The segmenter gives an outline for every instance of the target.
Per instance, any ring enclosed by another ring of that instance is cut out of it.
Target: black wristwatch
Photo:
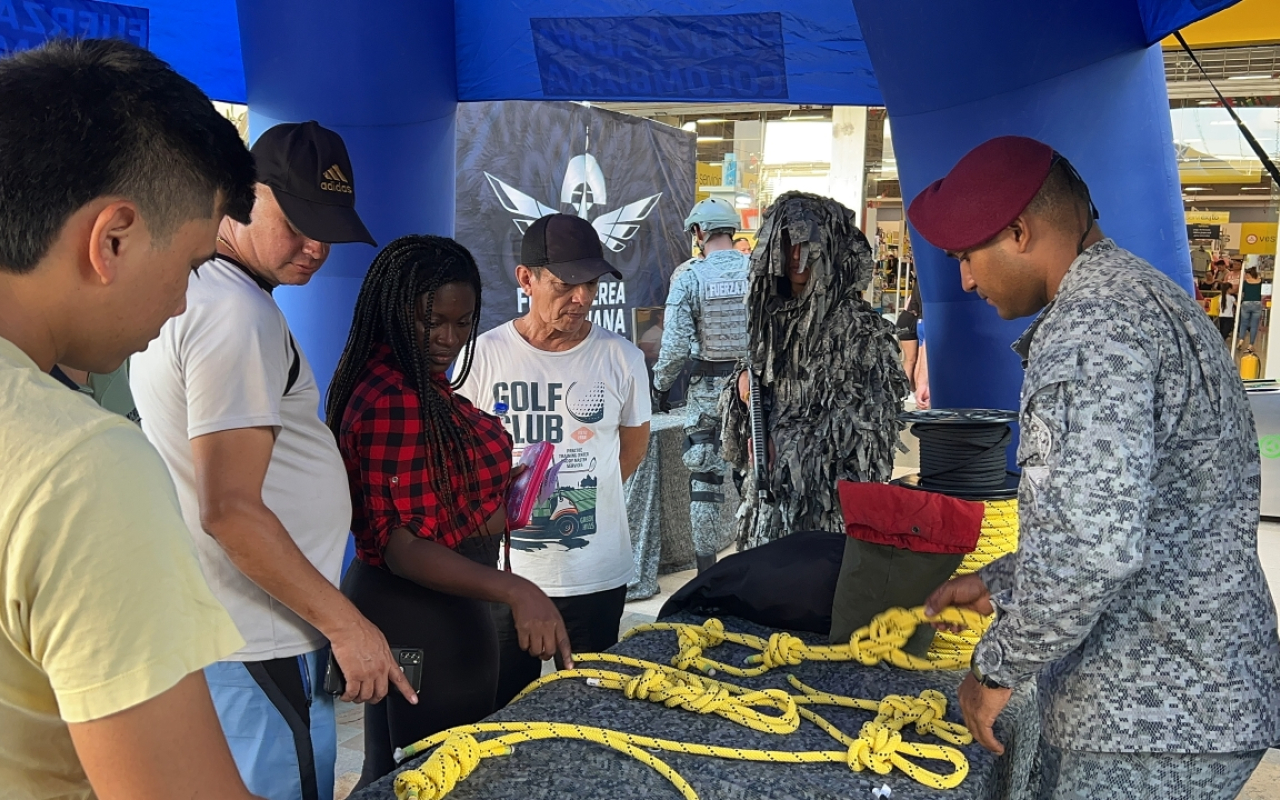
[[[984,688],[1005,690],[1009,688],[997,682],[988,676],[984,675],[976,662],[971,662],[971,673]]]

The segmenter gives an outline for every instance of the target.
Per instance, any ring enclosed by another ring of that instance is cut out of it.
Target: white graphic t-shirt
[[[583,342],[564,352],[546,352],[528,344],[510,322],[479,336],[471,372],[459,391],[484,411],[499,412],[513,438],[517,460],[527,444],[546,440],[556,445],[556,461],[562,461],[555,495],[536,506],[530,526],[512,533],[512,571],[534,582],[551,597],[566,597],[613,589],[631,581],[633,561],[621,474],[619,427],[637,427],[650,422],[649,385],[643,353],[626,339],[595,326]]]

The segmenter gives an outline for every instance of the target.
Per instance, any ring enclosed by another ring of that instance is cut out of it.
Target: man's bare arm
[[[633,427],[619,427],[620,447],[620,460],[622,477],[625,482],[635,473],[647,453],[650,435],[650,423],[646,422],[642,425]]]
[[[98,800],[251,800],[232,757],[211,700],[202,671],[193,673],[159,696],[106,718],[67,726],[78,756]]]
[[[273,428],[262,427],[226,430],[191,440],[202,528],[219,543],[234,565],[260,587],[327,636],[348,685],[342,699],[355,702],[378,702],[388,692],[388,682],[394,683],[405,697],[416,703],[416,696],[390,653],[385,637],[308,561],[277,517],[263,502],[262,489],[274,444]]]

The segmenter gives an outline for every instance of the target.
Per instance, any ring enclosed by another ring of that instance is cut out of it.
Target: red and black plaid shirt
[[[499,419],[476,409],[468,400],[453,393],[441,375],[441,379],[478,478],[478,492],[468,491],[460,470],[451,470],[450,481],[456,508],[443,509],[430,479],[432,463],[423,431],[418,394],[408,384],[389,347],[381,344],[374,352],[344,411],[339,446],[348,474],[353,504],[352,527],[359,559],[372,566],[381,566],[391,531],[402,526],[415,535],[455,549],[463,539],[484,530],[488,519],[502,506],[512,467],[513,442]]]

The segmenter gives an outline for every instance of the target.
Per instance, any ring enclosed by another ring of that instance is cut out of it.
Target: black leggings
[[[394,750],[451,727],[478,722],[495,710],[499,658],[497,639],[488,602],[441,593],[355,560],[342,581],[342,591],[358,610],[382,631],[391,647],[419,647],[426,651],[418,706],[410,705],[394,687],[382,702],[364,706],[364,764],[359,789],[394,770]]]
[[[618,643],[620,623],[626,601],[627,585],[584,595],[551,598],[563,618],[570,640],[573,653],[601,652]],[[501,662],[496,707],[503,708],[529,684],[540,677],[542,666],[541,661],[520,648],[518,636],[509,606],[495,603],[492,608]],[[559,654],[556,658],[559,667]]]

